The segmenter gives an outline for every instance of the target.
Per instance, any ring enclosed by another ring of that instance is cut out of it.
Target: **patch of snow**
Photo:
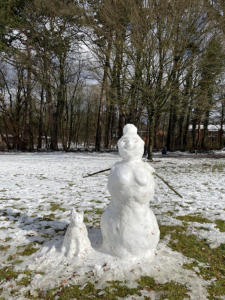
[[[72,209],[84,211],[84,216],[91,222],[95,215],[94,210],[104,210],[109,203],[110,195],[107,189],[107,179],[108,173],[104,173],[83,179],[83,175],[112,167],[114,163],[119,161],[119,155],[107,153],[57,153],[0,153],[0,234],[1,244],[11,246],[7,251],[1,251],[0,260],[1,268],[10,265],[9,256],[17,253],[21,246],[36,242],[36,246],[40,248],[39,253],[45,253],[46,258],[43,262],[41,256],[37,257],[37,253],[26,257],[17,256],[24,262],[15,267],[17,271],[22,271],[26,268],[45,271],[45,274],[37,274],[33,277],[31,286],[21,288],[19,292],[22,300],[25,291],[29,289],[33,295],[36,288],[55,287],[67,278],[69,283],[79,283],[84,284],[87,280],[94,281],[98,280],[98,285],[103,287],[107,280],[127,279],[134,283],[137,278],[144,275],[152,276],[161,283],[173,280],[190,286],[192,299],[207,299],[206,287],[207,283],[193,272],[181,266],[189,260],[181,254],[168,248],[166,239],[160,241],[157,248],[156,255],[152,261],[144,260],[123,262],[118,258],[94,251],[81,266],[78,261],[68,258],[60,257],[62,264],[56,268],[50,259],[48,252],[55,244],[55,251],[60,253],[58,246],[62,244],[64,234],[69,223]],[[225,159],[199,158],[195,159],[187,158],[164,157],[151,164],[157,173],[167,180],[183,196],[183,200],[179,198],[164,184],[156,178],[156,189],[155,196],[150,205],[154,213],[161,224],[178,225],[183,223],[176,217],[187,215],[200,215],[213,222],[219,219],[225,220],[225,188],[224,184],[225,166]],[[225,235],[212,223],[199,224],[191,221],[188,225],[188,231],[206,240],[213,248],[225,242]],[[100,229],[93,224],[93,228],[88,228],[89,236],[92,242],[92,247],[96,249],[101,242]],[[4,289],[2,296],[10,300],[10,292],[16,281],[12,280],[1,282],[0,287]],[[6,238],[12,238],[8,242]]]

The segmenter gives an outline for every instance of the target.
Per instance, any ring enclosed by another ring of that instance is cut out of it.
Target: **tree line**
[[[2,0],[0,6],[0,135],[8,149],[27,151],[46,149],[69,151],[75,147],[93,148],[98,151],[115,147],[116,140],[122,135],[122,129],[125,123],[134,123],[146,141],[146,151],[151,159],[153,150],[165,146],[170,150],[210,149],[208,124],[216,124],[218,128],[217,147],[221,149],[224,145],[225,99],[224,65],[225,61],[225,4],[223,0],[100,0],[30,0]]]

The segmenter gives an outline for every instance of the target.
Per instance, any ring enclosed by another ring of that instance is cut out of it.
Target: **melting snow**
[[[1,268],[10,265],[10,257],[16,254],[20,246],[34,244],[41,249],[33,255],[20,257],[24,262],[14,267],[19,271],[30,269],[40,273],[34,276],[30,286],[21,288],[20,293],[22,300],[25,291],[29,289],[35,293],[35,289],[54,287],[65,279],[72,283],[84,283],[88,280],[93,281],[98,281],[98,286],[102,286],[108,280],[127,280],[133,283],[139,276],[148,275],[163,283],[172,280],[185,284],[191,289],[191,299],[205,299],[207,294],[206,288],[207,282],[198,277],[195,273],[182,267],[183,263],[190,261],[180,253],[173,251],[168,247],[166,238],[159,242],[157,253],[152,262],[146,260],[123,262],[116,258],[111,259],[107,257],[108,264],[105,266],[106,256],[94,252],[81,266],[77,260],[67,262],[61,258],[61,266],[54,266],[52,255],[48,252],[52,245],[56,246],[54,255],[57,255],[57,246],[61,243],[66,228],[69,223],[71,211],[74,208],[85,212],[86,221],[89,225],[89,234],[93,241],[100,241],[99,220],[99,213],[105,209],[109,202],[109,194],[106,188],[108,172],[91,177],[83,178],[85,174],[109,168],[121,158],[116,154],[49,153],[20,154],[16,153],[6,154],[0,154],[0,239],[1,245],[11,246],[6,251],[0,251],[0,262]],[[225,159],[193,158],[165,158],[157,158],[152,165],[158,174],[162,176],[168,181],[183,195],[183,199],[179,198],[160,181],[156,178],[157,185],[154,200],[150,205],[160,223],[172,225],[183,224],[175,217],[191,214],[198,214],[212,221],[219,219],[225,220],[225,184],[224,180],[225,168]],[[189,232],[207,240],[211,247],[216,247],[225,241],[225,235],[212,223],[200,224],[196,222],[190,222],[188,228]],[[3,296],[10,300],[10,285],[15,285],[15,280],[0,282],[0,289],[3,288]]]

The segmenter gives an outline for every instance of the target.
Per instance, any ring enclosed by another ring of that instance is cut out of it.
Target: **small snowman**
[[[77,212],[73,209],[71,217],[71,221],[68,227],[63,241],[62,248],[62,252],[65,256],[69,258],[78,257],[82,257],[88,254],[91,250],[92,249],[90,241],[88,237],[88,233],[85,225],[83,221],[84,216],[83,212]]]
[[[131,257],[140,257],[153,255],[158,243],[160,234],[156,218],[149,206],[150,201],[152,201],[154,196],[154,189],[155,185],[153,176],[154,170],[148,163],[143,161],[142,158],[144,151],[144,142],[137,133],[137,128],[131,124],[127,124],[123,130],[123,136],[119,139],[118,144],[119,153],[122,158],[122,160],[114,165],[111,170],[108,181],[108,189],[111,195],[111,201],[101,218],[101,229],[103,241],[102,246],[103,251],[115,256],[122,258]]]

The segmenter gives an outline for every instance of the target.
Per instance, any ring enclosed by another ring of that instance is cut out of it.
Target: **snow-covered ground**
[[[207,299],[209,294],[207,290],[209,285],[216,280],[213,276],[206,278],[197,271],[183,267],[183,264],[191,264],[194,260],[198,263],[195,268],[199,270],[203,261],[190,255],[184,256],[184,251],[174,251],[169,244],[172,234],[171,228],[178,228],[183,225],[187,236],[195,235],[200,240],[210,245],[211,249],[216,249],[225,243],[224,223],[225,219],[225,159],[178,157],[157,157],[152,164],[158,174],[170,183],[184,198],[180,198],[161,181],[156,177],[157,186],[154,202],[150,204],[164,232],[160,241],[157,255],[151,266],[141,265],[132,272],[132,276],[128,276],[128,272],[121,272],[123,266],[109,270],[98,272],[97,268],[92,272],[94,276],[89,276],[91,271],[87,265],[79,269],[79,280],[74,274],[75,270],[64,267],[59,272],[50,266],[46,269],[45,262],[39,264],[35,270],[34,257],[46,244],[62,240],[66,228],[69,222],[72,208],[85,211],[85,222],[89,227],[89,231],[98,233],[99,223],[102,212],[110,201],[110,197],[106,187],[108,172],[86,178],[82,177],[89,173],[109,168],[120,159],[117,154],[51,153],[0,153],[0,295],[6,299],[25,299],[25,295],[35,295],[37,288],[44,290],[64,284],[81,284],[98,279],[98,287],[103,287],[106,280],[128,280],[131,285],[141,276],[151,276],[158,282],[163,284],[172,280],[186,285],[189,290],[188,295],[193,299]],[[132,299],[143,299],[145,295],[151,299],[158,299],[154,289],[149,290],[143,289],[141,296],[135,295]],[[225,295],[218,294],[220,299],[224,299]],[[102,262],[96,262],[96,267]]]

